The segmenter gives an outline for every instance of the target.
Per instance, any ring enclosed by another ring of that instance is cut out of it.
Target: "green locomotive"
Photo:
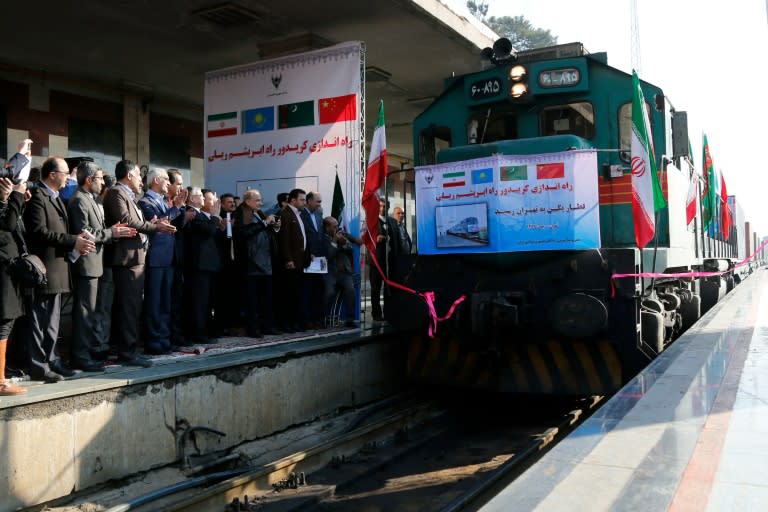
[[[641,251],[635,244],[631,198],[630,146],[632,106],[632,76],[608,65],[606,53],[588,54],[579,42],[515,53],[507,39],[482,52],[490,66],[478,72],[446,79],[444,91],[413,123],[415,167],[418,255],[404,282],[416,290],[435,290],[438,312],[444,312],[461,294],[467,297],[450,319],[440,324],[436,338],[424,336],[428,312],[419,299],[404,294],[394,297],[393,324],[416,333],[408,355],[409,375],[419,381],[451,386],[518,393],[581,394],[615,392],[724,295],[743,275],[735,273],[705,278],[610,278],[613,274],[648,272],[666,273],[725,270],[744,257],[745,235],[738,218],[727,243],[722,234],[702,229],[699,199],[697,219],[686,224],[686,196],[695,170],[690,164],[686,114],[675,110],[659,87],[642,81],[662,188],[667,204],[657,215],[655,239]],[[575,224],[585,231],[562,242],[565,236]]]

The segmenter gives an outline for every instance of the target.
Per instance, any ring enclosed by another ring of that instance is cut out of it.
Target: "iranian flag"
[[[366,214],[367,232],[364,241],[370,252],[374,252],[377,238],[379,233],[379,190],[383,185],[387,172],[387,156],[383,99],[380,103],[377,124],[371,142],[370,151],[362,197],[362,204]]]
[[[636,242],[638,247],[642,249],[655,235],[655,212],[664,207],[665,202],[657,174],[655,155],[651,134],[651,129],[647,111],[645,107],[645,101],[637,74],[633,71],[632,135],[631,142],[631,167],[632,207]]]
[[[690,178],[686,202],[686,225],[688,225],[692,222],[696,215],[696,201],[698,185],[698,176],[695,171],[692,171]]]
[[[209,115],[207,119],[207,134],[208,138],[233,135],[236,135],[238,131],[238,125],[237,112],[231,112],[222,114]]]

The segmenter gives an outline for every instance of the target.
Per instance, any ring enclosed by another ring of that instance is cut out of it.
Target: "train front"
[[[466,296],[449,320],[440,323],[435,337],[427,335],[428,310],[423,301],[411,295],[395,292],[392,323],[414,333],[409,355],[409,375],[422,382],[492,391],[561,394],[607,393],[617,390],[628,377],[646,364],[657,347],[644,347],[640,334],[640,280],[629,278],[612,290],[611,274],[637,272],[642,254],[635,248],[629,190],[629,151],[632,93],[630,76],[607,65],[605,54],[587,55],[579,43],[512,55],[497,47],[496,54],[485,54],[496,65],[474,74],[448,79],[444,93],[414,121],[416,212],[418,257],[405,282],[418,291],[435,291],[437,315],[443,315],[458,297]],[[648,105],[658,127],[664,125],[663,114]],[[646,83],[648,99],[661,92]],[[665,145],[660,136],[656,147]]]

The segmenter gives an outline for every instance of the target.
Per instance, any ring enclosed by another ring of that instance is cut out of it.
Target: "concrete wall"
[[[259,438],[332,412],[340,407],[352,407],[391,395],[403,385],[405,357],[397,344],[377,342],[289,359],[272,359],[108,390],[81,394],[0,411],[0,512],[42,503],[94,485],[156,467],[171,464],[177,460],[178,425],[206,426],[226,433],[226,437],[199,435],[198,444],[204,452],[228,447]]]

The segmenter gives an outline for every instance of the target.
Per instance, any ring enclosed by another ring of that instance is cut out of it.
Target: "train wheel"
[[[641,313],[641,334],[643,342],[659,353],[664,350],[664,318],[661,313],[648,310],[643,310]]]
[[[688,300],[683,301],[680,307],[680,312],[682,319],[682,330],[684,331],[691,327],[701,316],[701,308],[702,300],[699,295],[692,295],[692,297]]]
[[[714,281],[701,281],[701,314],[703,314],[710,310],[719,300],[724,294],[724,288],[722,280],[718,279]]]

